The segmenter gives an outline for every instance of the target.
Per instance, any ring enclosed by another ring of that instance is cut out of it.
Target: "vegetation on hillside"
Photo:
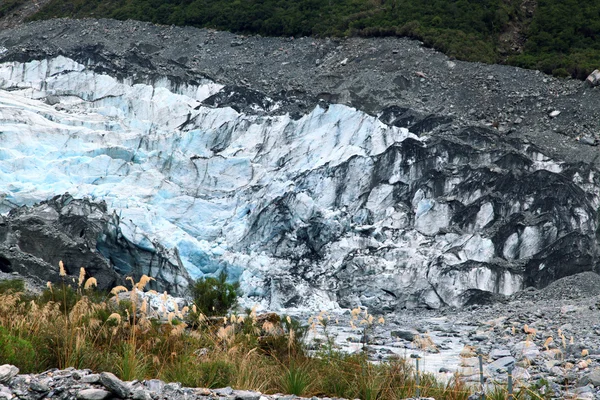
[[[138,283],[129,278],[130,288],[116,286],[109,295],[96,291],[94,278],[86,278],[85,269],[81,269],[78,282],[68,277],[61,262],[60,270],[64,280],[61,285],[50,285],[41,296],[24,296],[22,281],[0,282],[0,364],[9,363],[16,365],[23,373],[70,367],[112,372],[124,380],[158,378],[170,382],[179,382],[186,386],[215,388],[229,386],[239,389],[259,390],[265,393],[283,393],[305,396],[317,395],[329,397],[392,400],[414,396],[417,391],[416,372],[410,361],[400,358],[375,364],[369,361],[367,346],[353,354],[342,353],[336,347],[328,327],[335,322],[324,312],[310,318],[306,326],[289,317],[272,314],[257,315],[254,309],[241,314],[207,317],[195,307],[179,309],[165,294],[162,298],[163,305],[158,312],[149,306],[145,286],[151,279],[144,275]],[[457,378],[442,382],[427,374],[421,373],[419,388],[422,396],[439,399],[466,400],[476,390]],[[382,319],[377,320],[365,311],[358,308],[351,312],[351,327],[366,337]],[[306,335],[308,331],[319,332],[324,339],[311,344],[311,352],[307,348]],[[524,386],[515,398],[543,398]],[[488,398],[506,398],[506,387],[499,385],[494,392],[488,392]],[[415,338],[415,346],[433,346],[430,338]]]
[[[19,7],[24,3],[25,3],[25,0],[5,0],[1,2],[0,3],[0,18],[4,17],[4,16],[8,15]]]
[[[560,76],[583,78],[600,64],[600,0],[353,0],[97,0],[52,0],[32,19],[41,19],[64,16],[73,17],[104,17],[120,19],[134,19],[162,24],[187,25],[263,35],[294,36],[310,35],[319,36],[405,36],[419,39],[428,45],[462,60],[502,63],[537,69]],[[25,0],[8,0],[0,9],[0,13],[5,12]]]

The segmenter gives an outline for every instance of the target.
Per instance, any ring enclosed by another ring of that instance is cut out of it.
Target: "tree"
[[[217,278],[211,277],[201,278],[194,283],[191,290],[193,299],[198,311],[208,316],[222,315],[226,314],[229,310],[237,305],[237,298],[239,294],[239,282],[231,283],[227,283],[227,273],[221,272]]]

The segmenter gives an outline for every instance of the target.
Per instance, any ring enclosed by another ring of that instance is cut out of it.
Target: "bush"
[[[60,310],[66,314],[69,313],[74,306],[82,297],[71,287],[63,283],[62,285],[50,288],[44,290],[39,298],[39,302],[41,305],[45,304],[49,302],[54,302],[60,304]]]
[[[16,366],[20,369],[22,373],[26,373],[34,371],[36,366],[36,354],[32,344],[28,341],[9,334],[5,328],[0,327],[0,364],[11,364]]]
[[[237,305],[237,300],[239,289],[239,283],[227,283],[227,273],[223,272],[216,278],[211,277],[199,279],[191,288],[193,299],[198,311],[208,316],[224,315],[231,309]]]
[[[10,280],[6,280],[0,281],[0,293],[17,293],[24,292],[25,288],[24,281],[19,279],[12,279],[14,280],[8,279]]]

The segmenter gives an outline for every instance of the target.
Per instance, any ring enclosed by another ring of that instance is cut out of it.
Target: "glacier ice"
[[[582,194],[574,216],[561,209],[554,218],[529,218],[520,224],[501,225],[516,216],[544,210],[538,199],[547,188],[534,185],[525,194],[510,186],[511,172],[492,164],[501,159],[496,148],[476,150],[469,144],[469,135],[488,134],[469,131],[453,140],[421,138],[401,128],[386,125],[377,118],[341,104],[314,108],[301,117],[246,115],[231,108],[209,106],[203,102],[224,87],[207,79],[196,85],[175,84],[166,78],[143,84],[94,72],[82,64],[63,56],[51,59],[0,64],[0,211],[5,212],[16,206],[30,205],[68,191],[74,197],[102,200],[118,214],[123,235],[142,249],[152,250],[156,242],[176,250],[183,264],[194,278],[227,270],[232,278],[241,280],[245,304],[258,303],[269,309],[301,307],[320,308],[361,305],[387,310],[399,307],[461,305],[466,291],[473,289],[510,295],[527,283],[537,255],[568,232],[578,231],[581,244],[597,224],[589,209],[599,202],[591,189],[594,178],[577,175]],[[536,173],[561,174],[568,168],[525,145],[517,149],[506,144],[506,152],[522,151],[536,161],[523,179],[536,179]]]

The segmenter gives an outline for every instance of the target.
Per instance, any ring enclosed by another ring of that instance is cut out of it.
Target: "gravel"
[[[62,54],[83,62],[92,61],[97,69],[140,80],[166,75],[185,82],[208,78],[226,85],[241,86],[282,102],[284,106],[273,112],[300,115],[319,103],[343,103],[377,115],[390,106],[409,108],[425,115],[449,117],[452,126],[479,125],[492,126],[504,134],[527,139],[555,157],[588,163],[596,161],[600,116],[596,111],[600,88],[592,88],[580,81],[556,79],[538,72],[500,65],[489,65],[453,60],[413,40],[398,38],[380,38],[318,39],[309,37],[293,38],[268,38],[257,36],[244,36],[204,29],[159,26],[135,21],[57,19],[26,24],[0,32],[0,46],[9,49],[0,56],[0,61],[33,59]]]

